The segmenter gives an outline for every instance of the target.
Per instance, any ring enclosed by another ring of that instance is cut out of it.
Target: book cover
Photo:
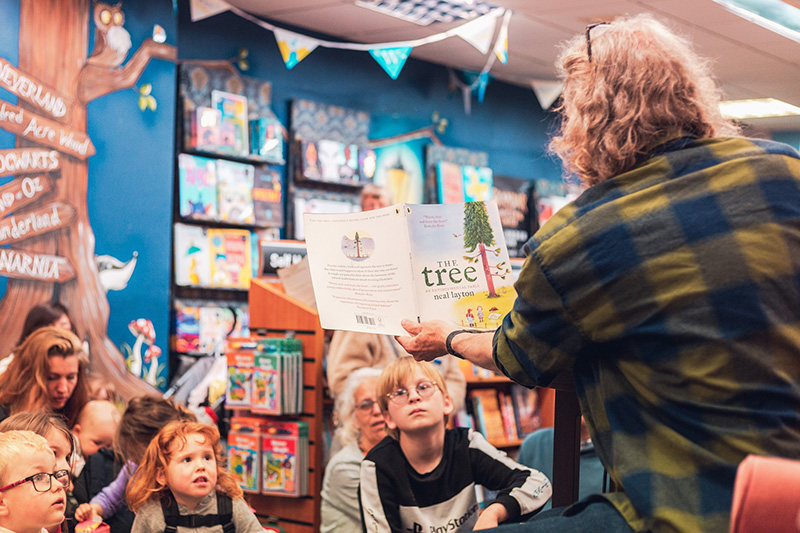
[[[283,389],[283,371],[282,358],[279,352],[279,345],[276,339],[268,339],[259,343],[259,350],[255,357],[253,383],[253,389],[251,403],[251,411],[263,414],[279,415],[283,414],[282,405],[282,400],[285,393]]]
[[[466,165],[461,167],[463,175],[464,202],[468,202],[487,201],[493,198],[493,185],[492,172],[491,168]]]
[[[525,258],[523,247],[538,226],[536,219],[533,196],[534,183],[530,180],[505,176],[493,175],[493,190],[494,198],[497,203],[504,234],[510,257],[515,258]],[[534,213],[530,213],[533,207]]]
[[[199,151],[212,152],[219,150],[221,137],[221,122],[222,116],[220,110],[207,107],[200,106],[193,111],[191,124],[192,132],[192,147]]]
[[[482,422],[487,440],[493,443],[503,442],[507,440],[498,398],[497,391],[491,388],[484,388],[482,389],[473,389],[469,391],[469,397],[480,397],[480,405],[482,412]]]
[[[251,165],[223,160],[218,160],[216,165],[217,171],[217,180],[219,220],[235,224],[253,224],[255,221],[253,201],[254,173],[254,167]]]
[[[208,228],[209,255],[211,259],[210,272],[210,285],[214,287],[220,287],[248,289],[252,275],[250,234],[248,230]]]
[[[262,494],[281,493],[299,495],[299,488],[297,484],[297,476],[299,464],[299,459],[297,455],[297,439],[290,435],[273,436],[268,434],[262,438],[262,472],[263,477]]]
[[[228,446],[227,450],[228,470],[244,492],[260,493],[260,436],[256,429],[248,427],[243,427],[232,420],[232,427],[227,436]]]
[[[226,408],[243,407],[249,408],[251,401],[251,385],[254,366],[254,358],[255,354],[254,350],[241,348],[229,350],[226,355],[227,361],[227,375],[226,398],[225,400]]]
[[[304,221],[309,263],[322,328],[400,335],[407,334],[399,324],[403,318],[419,321],[441,319],[459,327],[493,330],[499,326],[504,315],[512,309],[516,295],[496,204],[492,202],[473,202],[464,204],[411,205],[403,204],[366,212],[347,214],[304,214]]]
[[[436,166],[438,191],[439,202],[444,204],[455,203],[464,203],[464,181],[461,166],[456,164],[445,161],[439,161]]]
[[[217,150],[223,152],[227,152],[237,155],[245,156],[249,154],[248,134],[249,130],[248,123],[248,105],[246,97],[239,95],[217,90],[212,90],[212,108],[220,111],[220,138]]]
[[[320,179],[323,181],[354,185],[359,183],[359,172],[358,149],[357,145],[348,145],[341,142],[330,140],[318,140],[317,145],[318,158],[320,173]]]
[[[284,147],[283,136],[284,130],[283,126],[276,117],[260,117],[249,121],[250,131],[250,145],[252,154],[257,156],[267,162],[277,164],[284,164],[284,159],[283,155]]]
[[[200,313],[201,307],[193,305],[180,301],[175,301],[175,328],[176,332],[175,351],[179,353],[200,353]]]
[[[203,287],[210,286],[211,277],[208,235],[205,228],[183,224],[174,224],[174,252],[175,284],[182,286],[196,286]]]
[[[181,217],[204,220],[210,220],[217,218],[217,190],[216,161],[212,159],[185,154],[179,154],[179,211]]]
[[[301,152],[300,157],[300,179],[321,180],[321,173],[318,155],[317,142],[301,140],[300,143],[300,148]]]
[[[272,226],[279,227],[283,225],[284,218],[283,209],[283,190],[281,180],[281,173],[278,168],[270,167],[256,167],[254,174],[254,183],[252,191],[255,224],[259,226]]]
[[[511,390],[512,402],[517,425],[517,429],[519,438],[523,438],[541,427],[541,419],[539,411],[538,396],[535,390],[527,388],[517,384],[513,384]]]

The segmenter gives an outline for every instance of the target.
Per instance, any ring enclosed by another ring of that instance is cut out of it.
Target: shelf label
[[[307,254],[305,243],[273,241],[261,241],[260,243],[259,277],[268,276],[277,276],[277,270],[300,262]]]

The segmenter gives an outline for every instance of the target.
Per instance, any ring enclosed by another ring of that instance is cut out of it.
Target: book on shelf
[[[248,137],[249,133],[248,116],[248,102],[245,96],[217,90],[212,90],[212,108],[220,112],[220,121],[218,151],[225,152],[240,156],[247,156],[249,152]]]
[[[251,234],[249,230],[209,228],[207,231],[209,244],[210,264],[210,286],[215,287],[248,289],[252,275],[252,259]]]
[[[244,492],[259,493],[261,489],[260,446],[261,428],[263,421],[259,419],[250,417],[232,417],[227,439],[227,460],[228,470]]]
[[[487,379],[498,377],[493,371],[486,369],[474,364],[467,360],[463,359],[459,359],[458,362],[459,369],[464,376],[465,380],[469,382],[471,381]]]
[[[211,354],[224,349],[224,342],[229,336],[236,337],[249,337],[249,316],[247,304],[236,302],[222,303],[207,301],[194,301],[177,299],[174,304],[175,312],[175,323],[176,339],[174,349],[177,353],[200,354]]]
[[[191,146],[196,150],[206,152],[214,152],[219,150],[222,116],[220,110],[207,107],[200,106],[195,108],[191,116]]]
[[[262,460],[262,494],[302,496],[308,494],[309,450],[308,423],[300,421],[267,421],[264,427],[261,450]]]
[[[492,443],[503,442],[508,440],[504,426],[503,418],[498,400],[498,395],[496,390],[489,388],[483,389],[473,389],[468,392],[468,396],[472,399],[473,405],[473,409],[478,410],[475,414],[481,429],[481,433]]]
[[[284,134],[284,130],[283,126],[277,118],[273,116],[263,116],[249,121],[250,133],[250,149],[252,154],[267,162],[277,164],[284,164],[284,160],[283,156],[284,146],[283,138]]]
[[[208,234],[206,228],[178,223],[174,225],[174,259],[175,283],[180,286],[209,286],[211,277]]]
[[[498,400],[502,417],[505,435],[508,441],[516,441],[518,438],[517,424],[510,395],[498,390]]]
[[[541,421],[538,398],[538,395],[535,389],[530,389],[514,383],[511,387],[511,393],[513,408],[517,425],[517,429],[519,438],[523,438],[541,427]]]
[[[407,334],[400,324],[404,318],[420,321],[442,318],[456,327],[493,330],[499,326],[504,315],[511,310],[516,295],[496,204],[490,201],[461,204],[431,205],[401,204],[367,212],[343,214],[304,214],[304,226],[309,262],[322,328],[400,335]]]
[[[259,226],[282,226],[284,221],[281,176],[279,169],[271,167],[258,167],[255,169],[252,193],[255,224]]]
[[[181,217],[202,220],[212,220],[217,218],[217,191],[216,160],[187,154],[179,154],[179,212]]]
[[[254,169],[253,165],[223,160],[218,160],[216,165],[219,219],[234,224],[254,224],[255,220],[253,199],[254,177]]]

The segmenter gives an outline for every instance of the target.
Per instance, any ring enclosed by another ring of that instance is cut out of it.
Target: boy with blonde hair
[[[53,528],[62,523],[65,517],[66,497],[65,489],[69,484],[70,478],[69,471],[64,469],[56,471],[56,458],[46,439],[30,431],[8,431],[0,434],[0,532],[25,533],[40,533],[43,528]]]
[[[488,443],[479,433],[467,428],[446,429],[447,418],[452,411],[452,402],[441,374],[429,363],[416,361],[411,357],[402,357],[393,362],[382,373],[377,384],[377,398],[386,423],[388,436],[371,450],[362,463],[359,492],[363,524],[368,532],[470,531],[492,527],[538,510],[549,500],[552,490],[549,480],[540,472],[520,465]],[[476,483],[498,492],[496,499],[480,514],[475,492]]]

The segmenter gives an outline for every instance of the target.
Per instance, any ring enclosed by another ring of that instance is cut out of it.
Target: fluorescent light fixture
[[[750,119],[771,117],[790,116],[800,115],[800,107],[772,98],[766,98],[764,99],[732,100],[724,101],[720,103],[720,109],[724,117],[731,119]]]
[[[713,0],[729,11],[743,18],[790,39],[800,43],[800,9],[780,0]]]

